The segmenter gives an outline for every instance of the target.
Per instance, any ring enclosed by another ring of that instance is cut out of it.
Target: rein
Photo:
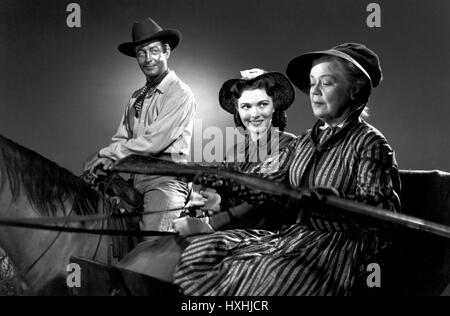
[[[154,236],[175,235],[178,233],[172,232],[146,230],[140,231],[104,229],[92,229],[68,227],[57,226],[53,226],[50,224],[65,224],[73,222],[91,222],[103,220],[119,219],[121,218],[132,217],[165,212],[173,212],[183,210],[190,210],[194,207],[181,207],[172,209],[148,212],[111,215],[97,215],[75,216],[56,217],[48,218],[10,218],[0,217],[0,226],[10,226],[55,231],[73,233],[86,233],[95,235],[126,236],[132,236],[136,237],[147,236]]]
[[[136,212],[120,214],[106,214],[106,195],[103,193],[103,215],[71,216],[73,207],[67,216],[59,217],[37,218],[6,218],[0,217],[0,226],[10,226],[59,232],[57,234],[42,253],[35,259],[25,271],[25,275],[28,275],[30,272],[50,250],[58,240],[62,233],[83,233],[95,235],[99,235],[98,241],[93,255],[92,260],[96,258],[103,238],[106,234],[108,238],[107,259],[108,264],[111,264],[113,242],[111,236],[131,236],[135,237],[156,236],[179,235],[175,232],[153,231],[145,231],[117,230],[109,229],[109,223],[113,220],[165,212],[170,212],[195,209],[195,207],[185,207],[149,212]],[[78,228],[63,226],[51,226],[51,224],[61,224],[65,225],[71,223],[96,222],[94,221],[102,221],[101,229],[92,229]],[[106,220],[107,224],[107,229],[103,229]]]
[[[279,196],[284,196],[295,200],[314,199],[311,190],[296,188],[285,184],[277,183],[253,174],[247,174],[230,170],[225,167],[219,166],[206,167],[199,164],[183,164],[166,161],[153,157],[131,155],[115,163],[111,169],[111,171],[139,174],[177,175],[177,176],[210,178],[210,182],[224,182],[228,181],[240,184],[248,188]],[[359,202],[337,197],[320,194],[317,201],[324,205],[337,208],[345,212],[357,214],[377,219],[385,222],[397,224],[406,227],[450,239],[450,226],[437,223],[412,216],[397,213]]]

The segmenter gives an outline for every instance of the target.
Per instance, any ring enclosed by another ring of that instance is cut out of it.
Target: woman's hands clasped
[[[209,217],[220,211],[220,207],[221,197],[214,189],[202,189],[199,191],[193,191],[191,199],[191,205],[199,208],[200,211],[207,216],[199,217],[195,217],[187,216],[175,219],[173,223],[174,229],[176,231],[182,236],[189,236],[208,233],[212,233],[215,231],[209,223]]]

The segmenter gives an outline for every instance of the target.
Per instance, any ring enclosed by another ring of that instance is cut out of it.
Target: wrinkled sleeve
[[[377,139],[364,146],[359,158],[357,177],[357,185],[355,193],[345,197],[393,211],[400,212],[400,201],[399,197],[400,189],[400,180],[398,170],[393,151],[384,139]]]
[[[98,154],[100,157],[104,157],[109,158],[114,160],[113,151],[117,144],[125,142],[132,137],[132,132],[129,127],[128,123],[129,108],[133,101],[135,96],[133,95],[129,101],[120,122],[118,127],[115,133],[112,138],[110,145],[101,149]]]
[[[173,143],[183,132],[192,121],[195,111],[195,100],[191,94],[183,90],[173,94],[167,93],[162,110],[154,122],[146,127],[144,134],[135,138],[127,137],[126,139],[123,137],[130,136],[129,133],[124,127],[125,120],[123,120],[110,146],[105,148],[100,151],[100,156],[108,157],[114,160],[118,160],[132,154],[157,154],[163,151]]]

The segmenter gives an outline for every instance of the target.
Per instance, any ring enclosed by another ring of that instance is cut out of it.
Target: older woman
[[[296,136],[284,131],[287,124],[287,118],[286,111],[296,98],[294,88],[290,82],[283,74],[276,72],[268,72],[257,68],[241,71],[241,78],[227,80],[222,86],[219,93],[219,103],[223,109],[233,115],[235,124],[243,136],[243,140],[236,142],[226,155],[225,162],[229,165],[242,172],[252,172],[253,168],[263,161],[270,157],[276,157]],[[246,203],[241,203],[232,197],[232,193],[223,188],[219,193],[222,197],[221,207],[223,211],[210,217],[198,218],[184,217],[174,221],[175,230],[186,236],[202,233],[209,233],[219,229],[243,227],[255,228],[264,226],[269,221],[270,215],[264,212],[268,209],[259,208],[257,209]],[[209,192],[203,192],[206,198],[214,198],[217,194]]]
[[[381,263],[377,254],[386,246],[381,228],[373,224],[315,203],[306,203],[295,206],[293,223],[275,232],[263,231],[235,230],[215,233],[195,240],[184,252],[175,272],[175,282],[189,295],[353,295],[357,284],[364,284],[365,272],[369,263]],[[346,43],[328,50],[305,54],[293,59],[288,65],[287,75],[300,90],[309,95],[313,112],[318,120],[312,129],[305,132],[281,154],[280,165],[274,170],[270,163],[263,163],[258,169],[268,177],[287,180],[292,185],[305,188],[322,188],[346,198],[382,207],[394,211],[399,211],[399,178],[393,152],[383,135],[361,117],[373,88],[378,86],[382,78],[378,56],[362,44]]]

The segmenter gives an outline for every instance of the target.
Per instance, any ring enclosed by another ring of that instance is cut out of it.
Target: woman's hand
[[[216,191],[212,189],[208,189],[204,190],[202,189],[198,192],[193,190],[191,201],[191,205],[198,207],[203,210],[208,211],[209,215],[212,215],[221,211],[220,207],[221,199],[220,195]]]
[[[208,211],[209,211],[210,215],[217,213],[221,211],[220,206],[221,201],[221,197],[215,190],[207,189],[207,190],[198,192],[202,195],[202,196],[204,200],[204,204],[202,208],[201,209]]]
[[[208,233],[213,233],[214,230],[209,223],[209,217],[197,218],[187,216],[181,218],[175,219],[173,222],[174,230],[178,232],[182,236],[189,236]]]

